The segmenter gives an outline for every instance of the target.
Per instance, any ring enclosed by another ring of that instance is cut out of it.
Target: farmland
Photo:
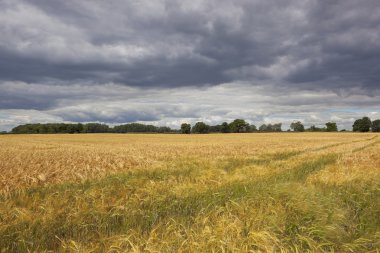
[[[198,135],[162,134],[100,134],[6,135],[0,136],[0,252],[226,252],[332,252],[380,252],[380,137],[373,133],[269,133],[265,134],[220,134]]]

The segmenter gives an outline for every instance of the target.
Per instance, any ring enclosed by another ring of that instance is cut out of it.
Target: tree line
[[[230,123],[226,122],[216,125],[209,125],[203,122],[197,122],[192,126],[188,123],[182,123],[179,130],[178,130],[163,126],[146,125],[139,123],[133,123],[118,125],[111,127],[105,124],[95,123],[88,123],[84,124],[80,123],[66,123],[28,124],[20,125],[12,129],[10,133],[19,134],[32,134],[75,133],[178,133],[187,134],[194,133],[198,134],[213,133],[240,133],[263,132],[282,132],[282,123],[268,124],[263,124],[257,128],[254,124],[250,124],[243,119],[236,119]],[[313,125],[306,129],[300,121],[295,121],[290,124],[290,128],[286,131],[303,132],[334,132],[339,131],[335,122],[327,122],[324,127],[317,127]],[[354,122],[352,131],[357,132],[367,132],[371,131],[376,132],[380,132],[380,119],[372,121],[369,117],[364,117]]]
[[[168,127],[159,127],[151,125],[147,125],[138,123],[133,123],[121,125],[110,127],[106,124],[94,123],[89,123],[85,124],[79,123],[75,124],[69,123],[53,123],[41,124],[28,124],[20,125],[12,129],[10,133],[21,134],[40,134],[63,133],[72,133],[70,134],[79,133],[127,133],[131,132],[152,133],[169,133],[176,132],[176,130],[171,129]]]
[[[193,126],[187,123],[183,123],[181,126],[181,133],[185,134],[196,133],[213,133],[217,132],[224,133],[230,133],[269,132],[282,132],[282,123],[268,124],[262,124],[258,129],[255,125],[247,123],[244,119],[235,119],[232,123],[223,122],[221,125],[211,126],[208,125],[203,122],[198,122]],[[329,132],[338,131],[337,127],[335,122],[330,122],[326,123],[326,128],[319,128],[312,126],[306,130],[303,124],[299,121],[295,121],[291,123],[289,131],[300,132],[308,131],[312,132],[317,131],[322,131]]]

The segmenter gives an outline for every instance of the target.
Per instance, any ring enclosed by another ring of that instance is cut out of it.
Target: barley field
[[[158,134],[7,135],[0,136],[0,252],[380,252],[380,137],[372,133],[284,133],[262,134],[247,134],[172,135]]]

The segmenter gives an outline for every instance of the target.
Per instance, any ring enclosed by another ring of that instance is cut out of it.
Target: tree
[[[306,129],[306,131],[314,132],[318,131],[318,129],[315,125],[311,125],[310,128]]]
[[[221,125],[220,132],[222,133],[226,133],[230,132],[229,125],[227,122],[223,122]]]
[[[170,127],[164,126],[159,126],[161,127],[156,127],[158,133],[168,133],[172,131]]]
[[[299,121],[295,121],[291,123],[290,128],[295,132],[304,132],[304,125]]]
[[[364,117],[361,119],[359,119],[354,122],[353,127],[353,131],[356,132],[368,132],[370,130],[371,126],[371,121],[368,117]]]
[[[257,130],[256,126],[252,124],[253,125],[249,125],[249,132],[256,132]]]
[[[88,133],[107,133],[109,130],[109,126],[104,124],[96,123],[88,123],[83,126],[83,132]]]
[[[335,122],[330,122],[326,123],[326,131],[329,132],[334,132],[338,131],[337,126]]]
[[[238,133],[244,132],[248,132],[249,128],[249,124],[244,121],[246,120],[240,119],[235,119],[234,121],[229,124],[229,129],[230,127],[231,132]]]
[[[192,132],[195,133],[204,134],[209,132],[209,126],[207,125],[203,122],[197,122],[192,128]]]
[[[281,129],[282,123],[278,123],[276,124],[271,125],[273,124],[264,124],[259,127],[259,131],[268,132],[280,132],[283,130]]]
[[[371,130],[372,128],[372,132],[380,132],[380,119],[376,120],[375,119],[372,123]]]
[[[187,123],[183,123],[182,125],[181,123],[181,133],[184,134],[190,134],[191,129],[191,125]]]
[[[112,131],[116,133],[164,133],[173,132],[173,130],[168,127],[164,126],[159,127],[152,125],[147,125],[139,123],[127,123],[129,124],[118,125],[113,127]]]
[[[282,131],[281,126],[282,128],[282,123],[276,123],[278,124],[273,124],[272,127],[272,131],[275,132],[281,132]]]
[[[67,124],[66,127],[66,132],[69,133],[73,134],[74,133],[81,133],[83,130],[83,125],[79,123],[80,124]],[[50,131],[49,128],[46,128],[45,133],[49,132]]]
[[[209,127],[209,132],[212,133],[220,133],[221,131],[221,125],[212,125],[210,126]]]
[[[316,127],[315,125],[311,125],[310,128],[309,128],[304,131],[315,132],[323,132],[327,131],[326,128],[323,127],[323,128]]]
[[[263,131],[264,132],[268,131],[268,128],[266,124],[262,124],[259,128],[259,131]]]

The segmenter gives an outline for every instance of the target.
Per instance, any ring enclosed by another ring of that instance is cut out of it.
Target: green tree
[[[209,132],[209,126],[203,122],[197,122],[192,128],[192,132],[195,133],[204,134]]]
[[[112,131],[116,133],[164,133],[173,132],[173,130],[168,127],[164,126],[159,127],[152,125],[147,125],[139,123],[127,123],[129,124],[118,125],[113,127]]]
[[[231,132],[238,133],[244,132],[248,132],[249,128],[249,124],[242,119],[235,119],[234,121],[229,124],[229,129],[230,127]]]
[[[181,133],[184,134],[190,134],[191,129],[191,125],[187,123],[183,123],[182,125],[181,123]]]
[[[290,128],[295,132],[304,132],[304,125],[299,121],[295,121],[291,123]]]
[[[326,131],[329,132],[334,132],[338,131],[337,126],[335,122],[329,122],[325,124],[326,126]]]
[[[83,125],[79,123],[80,124],[67,124],[66,128],[66,132],[69,133],[73,134],[74,133],[81,133],[83,130]],[[46,132],[50,131],[50,130],[49,128]]]
[[[257,127],[255,125],[251,124],[250,126],[249,124],[249,132],[256,132],[257,131]]]
[[[279,123],[275,124],[263,124],[259,127],[259,131],[266,132],[280,132],[282,131],[281,126],[282,128],[282,123]]]
[[[361,119],[359,119],[354,122],[353,127],[353,131],[356,132],[368,132],[370,130],[371,126],[371,121],[368,117],[364,117]]]
[[[220,133],[221,131],[221,125],[216,125],[212,126],[213,125],[209,126],[209,132],[212,133]]]
[[[259,128],[259,131],[265,132],[268,131],[268,128],[266,124],[262,124]]]
[[[172,132],[171,128],[166,126],[159,126],[161,127],[156,127],[157,132],[160,133],[167,133]]]
[[[372,123],[371,130],[372,128],[372,132],[380,132],[380,119],[376,120],[375,119]]]
[[[220,131],[222,132],[220,133],[226,133],[230,132],[229,124],[227,122],[223,122],[221,125]]]
[[[88,133],[107,133],[109,130],[109,126],[104,124],[96,123],[88,123],[84,125],[83,126],[83,132]]]
[[[278,124],[273,124],[272,127],[272,131],[275,132],[281,132],[282,131],[281,126],[282,128],[282,123],[276,123]]]
[[[313,132],[322,132],[326,131],[326,128],[323,127],[323,128],[316,127],[315,125],[311,125],[310,128],[309,128],[304,131]]]

